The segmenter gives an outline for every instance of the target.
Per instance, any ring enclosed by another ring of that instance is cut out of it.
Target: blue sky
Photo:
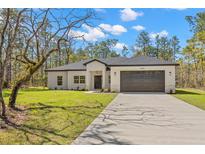
[[[125,45],[129,48],[134,45],[136,39],[138,34],[144,29],[146,31],[150,33],[150,37],[153,39],[156,34],[159,34],[163,36],[166,35],[169,37],[176,35],[180,40],[180,44],[183,48],[186,44],[186,40],[190,38],[193,34],[188,30],[190,29],[189,25],[185,19],[185,17],[189,15],[193,16],[198,12],[204,11],[204,9],[145,9],[141,9],[95,9],[98,17],[100,17],[100,20],[94,21],[94,27],[89,27],[85,26],[81,29],[74,33],[81,33],[85,34],[86,39],[91,42],[99,41],[110,38],[114,38],[119,40],[119,43],[116,48],[120,49],[121,45]]]

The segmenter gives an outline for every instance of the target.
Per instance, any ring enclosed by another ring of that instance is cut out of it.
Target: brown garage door
[[[121,77],[120,82],[120,86],[121,92],[164,92],[165,86],[165,75],[164,71],[121,71],[120,75]]]

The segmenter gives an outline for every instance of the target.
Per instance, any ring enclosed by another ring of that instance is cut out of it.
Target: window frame
[[[73,83],[75,84],[79,84],[80,80],[79,76],[75,75],[74,77],[73,75]],[[76,83],[76,81],[77,81],[77,82]]]
[[[79,83],[81,84],[85,84],[85,77],[86,76],[82,75],[80,76],[79,77]],[[82,76],[83,78],[84,79],[81,78]],[[83,82],[82,83],[82,81],[83,81]]]
[[[57,76],[57,86],[62,86],[63,84],[63,76],[62,75],[60,76],[61,75]]]

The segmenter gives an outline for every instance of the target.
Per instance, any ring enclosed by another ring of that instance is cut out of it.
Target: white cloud
[[[141,48],[135,45],[134,44],[133,49],[136,51],[141,50]]]
[[[76,37],[80,37],[76,39],[81,39],[82,41],[82,37],[79,36],[83,36],[83,38],[87,41],[96,41],[101,38],[105,38],[106,36],[99,27],[92,27],[85,25],[83,25],[83,27],[86,31],[87,32],[81,31],[72,31],[71,30],[70,35]]]
[[[137,12],[129,8],[124,8],[126,9],[120,10],[121,16],[121,20],[127,22],[127,21],[131,21],[136,20],[137,17],[142,16],[143,16],[143,13],[141,12]]]
[[[181,11],[188,9],[186,8],[169,8],[171,9]]]
[[[105,9],[99,8],[97,8],[93,9],[97,12],[105,13],[107,11]]]
[[[120,25],[112,25],[114,26],[107,24],[100,24],[99,27],[103,29],[103,30],[108,32],[114,35],[119,35],[125,32],[127,32],[127,29],[124,27]]]
[[[76,39],[83,39],[80,37],[82,37],[87,33],[84,32],[71,30],[69,33],[69,36],[74,37],[76,37]]]
[[[138,31],[146,30],[145,29],[145,27],[140,25],[136,25],[138,26],[133,26],[132,28]]]
[[[160,31],[162,32],[155,33],[153,32],[149,34],[149,35],[151,39],[155,39],[158,34],[159,38],[168,36],[168,32],[165,30]]]
[[[124,46],[129,47],[124,43],[117,43],[114,48],[120,50],[122,50]]]

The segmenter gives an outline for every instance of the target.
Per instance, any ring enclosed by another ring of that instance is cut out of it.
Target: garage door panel
[[[121,75],[120,86],[122,92],[135,92],[133,91],[140,92],[164,92],[165,82],[165,75],[164,71],[121,71]]]

